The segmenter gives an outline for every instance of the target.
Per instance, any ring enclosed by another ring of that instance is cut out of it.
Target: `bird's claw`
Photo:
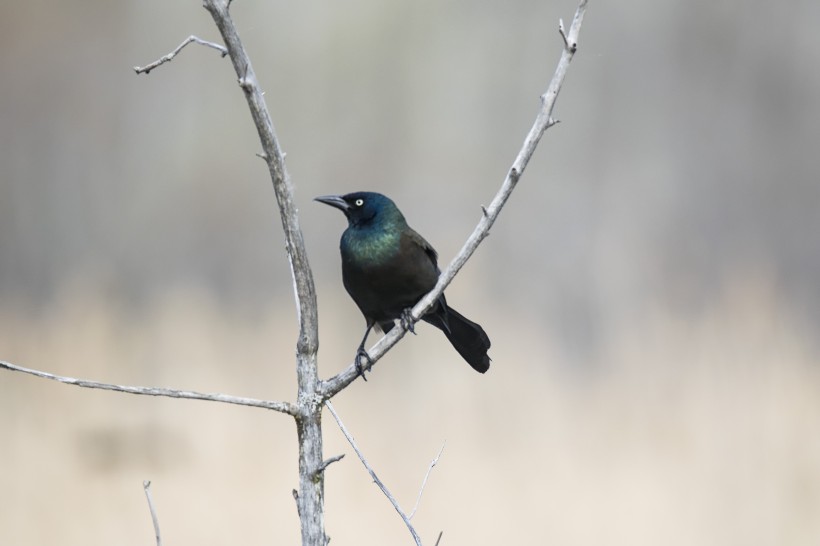
[[[359,347],[356,354],[355,359],[355,364],[358,374],[362,377],[364,381],[367,381],[365,374],[365,370],[362,364],[362,359],[366,360],[368,364],[372,366],[373,361],[367,352],[363,347]]]
[[[414,324],[414,320],[412,316],[412,310],[409,308],[403,310],[400,316],[400,323],[403,329],[412,333],[415,335]]]

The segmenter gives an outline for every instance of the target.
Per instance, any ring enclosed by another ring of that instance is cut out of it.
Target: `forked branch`
[[[355,440],[339,417],[329,399],[325,404],[345,437],[355,452],[375,483],[387,498],[404,522],[412,536],[417,546],[422,546],[421,539],[410,520],[418,507],[418,502],[422,494],[431,470],[438,460],[441,455],[442,449],[432,463],[426,474],[417,498],[416,505],[412,513],[408,516],[401,507],[398,502],[375,472],[359,448]]]
[[[134,69],[137,74],[143,73],[148,74],[150,71],[159,66],[170,61],[188,45],[194,43],[215,49],[221,53],[222,57],[226,56],[228,53],[225,47],[216,43],[201,39],[193,35],[191,35],[182,42],[175,50],[151,63],[142,67],[135,66]]]

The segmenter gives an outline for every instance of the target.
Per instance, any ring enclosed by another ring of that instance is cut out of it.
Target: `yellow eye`
[[[355,205],[358,207],[360,207],[364,204],[364,200],[360,198],[355,201]]]

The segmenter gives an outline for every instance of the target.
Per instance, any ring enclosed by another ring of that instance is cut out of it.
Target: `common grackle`
[[[340,244],[344,286],[363,314],[366,320],[366,330],[355,359],[358,371],[364,377],[361,359],[371,360],[364,347],[370,330],[377,324],[386,334],[393,328],[395,319],[400,319],[403,328],[413,331],[413,324],[409,316],[410,309],[434,287],[440,274],[437,264],[437,253],[423,237],[409,227],[404,217],[392,200],[382,194],[370,192],[356,192],[348,194],[317,197],[315,200],[340,209],[348,219],[348,227],[343,233]],[[491,343],[482,327],[466,318],[447,305],[443,293],[422,319],[443,331],[456,350],[477,372],[484,373],[489,369],[490,359],[487,353]]]

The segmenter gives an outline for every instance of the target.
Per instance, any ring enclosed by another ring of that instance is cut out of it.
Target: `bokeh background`
[[[591,2],[577,53],[555,112],[562,123],[550,130],[488,239],[447,292],[452,305],[484,326],[493,340],[493,367],[485,377],[472,372],[435,329],[423,325],[378,364],[369,383],[357,382],[333,401],[371,462],[405,507],[411,508],[428,464],[447,441],[413,522],[429,544],[443,530],[443,544],[814,545],[820,541],[820,162],[816,148],[820,139],[820,2],[629,1]],[[114,383],[163,386],[275,399],[294,398],[296,320],[279,218],[252,124],[228,59],[196,45],[146,77],[131,70],[172,50],[188,34],[219,39],[200,2],[36,1],[3,3],[0,19],[0,358],[33,368]],[[337,244],[345,220],[311,197],[369,188],[389,194],[448,263],[492,197],[526,134],[560,53],[557,19],[571,20],[575,2],[310,0],[303,2],[233,2],[233,13],[263,87],[290,168],[320,300],[320,372],[327,377],[350,363],[364,323],[341,284]],[[153,544],[142,480],[150,478],[166,544],[298,544],[298,519],[290,490],[297,486],[295,429],[288,418],[252,409],[88,391],[4,371],[0,376],[0,545]],[[329,468],[326,485],[327,528],[334,544],[410,544],[406,529],[361,467],[329,416],[325,418],[326,455],[349,455]]]

